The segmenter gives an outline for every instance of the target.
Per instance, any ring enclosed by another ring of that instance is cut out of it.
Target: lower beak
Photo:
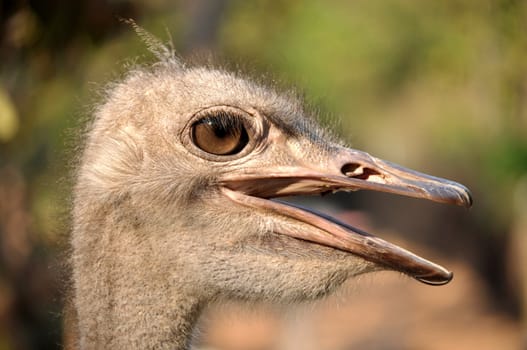
[[[320,244],[349,252],[382,266],[405,273],[425,283],[437,285],[448,283],[452,278],[452,273],[440,266],[386,241],[327,216],[307,209],[267,199],[283,196],[314,194],[341,191],[372,190],[397,194],[468,207],[473,203],[469,190],[461,184],[414,171],[374,157],[357,150],[342,148],[320,167],[312,164],[308,166],[279,166],[229,175],[225,177],[222,184],[228,197],[241,204],[252,207],[260,208],[277,216],[293,218],[285,223],[276,225],[278,232],[295,238]]]

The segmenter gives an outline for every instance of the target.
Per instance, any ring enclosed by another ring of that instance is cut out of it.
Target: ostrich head
[[[317,125],[303,107],[302,102],[291,94],[281,94],[232,73],[205,67],[186,67],[173,57],[149,67],[133,70],[121,81],[110,88],[104,101],[96,110],[94,120],[87,134],[75,189],[73,245],[74,303],[78,315],[81,344],[129,344],[140,346],[184,344],[202,306],[211,300],[230,299],[285,301],[310,300],[330,293],[351,276],[382,269],[396,270],[429,284],[445,284],[453,277],[449,271],[402,248],[322,214],[277,200],[281,196],[367,189],[388,192],[466,206],[472,204],[468,190],[460,184],[415,172],[344,146]]]

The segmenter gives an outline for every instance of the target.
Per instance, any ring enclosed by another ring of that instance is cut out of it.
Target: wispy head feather
[[[164,43],[158,38],[140,26],[132,19],[121,19],[121,21],[131,26],[147,47],[148,50],[162,63],[167,63],[178,66],[182,68],[185,67],[183,63],[176,54],[173,43],[172,38],[168,30],[167,31],[168,38],[168,42]]]

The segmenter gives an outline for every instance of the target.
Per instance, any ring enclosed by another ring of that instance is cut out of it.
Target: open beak
[[[473,203],[469,190],[461,184],[414,171],[371,156],[364,152],[340,147],[323,165],[306,165],[299,161],[297,166],[277,166],[264,169],[245,170],[241,172],[227,174],[222,181],[223,191],[232,200],[243,205],[272,212],[277,216],[288,220],[278,220],[275,225],[276,232],[307,241],[345,251],[386,268],[402,272],[426,284],[439,285],[448,283],[453,277],[452,272],[409,251],[323,214],[291,204],[268,199],[284,196],[314,194],[341,191],[372,190],[397,194],[468,207]]]

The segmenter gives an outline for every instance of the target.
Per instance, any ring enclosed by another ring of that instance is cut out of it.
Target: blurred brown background
[[[304,199],[362,227],[432,258],[456,272],[454,281],[444,287],[428,287],[389,271],[351,281],[339,295],[317,304],[288,310],[262,305],[220,305],[203,318],[195,344],[199,349],[527,349],[527,263],[527,2],[520,0],[457,0],[433,1],[405,0],[207,1],[59,0],[39,1],[0,1],[0,349],[61,349],[61,307],[67,272],[68,201],[71,189],[69,164],[74,156],[79,132],[105,83],[119,77],[127,64],[152,60],[146,49],[128,25],[118,18],[131,18],[165,40],[167,28],[179,53],[186,57],[211,57],[232,67],[299,87],[320,112],[321,123],[337,127],[340,134],[358,148],[406,166],[464,183],[473,191],[475,204],[471,211],[410,199],[373,193],[340,194],[319,199]]]

